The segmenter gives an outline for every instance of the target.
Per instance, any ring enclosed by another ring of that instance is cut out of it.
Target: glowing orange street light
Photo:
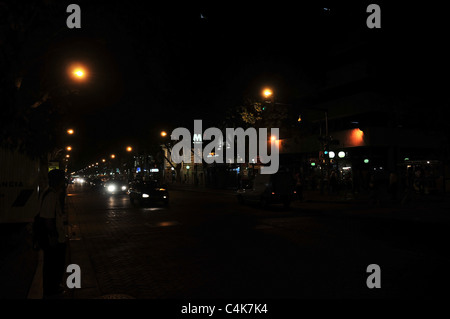
[[[69,158],[71,156],[68,154],[67,153],[66,158]]]
[[[103,164],[105,161],[106,163],[106,159],[102,159]]]
[[[267,88],[263,90],[263,94],[265,98],[268,98],[273,95],[273,91],[271,89]]]
[[[87,69],[83,66],[79,64],[73,64],[68,67],[68,72],[74,80],[80,81],[84,81],[88,76],[88,74]]]
[[[66,149],[67,151],[71,151],[72,149],[72,147],[71,146],[67,146]]]
[[[132,147],[130,146],[129,146],[126,148],[127,152],[131,152],[132,151]]]
[[[114,159],[116,157],[115,154],[111,154],[111,158]]]
[[[74,71],[73,74],[80,78],[84,77],[85,75],[84,71],[80,69],[78,69]]]
[[[70,135],[74,134],[74,130],[73,129],[69,129],[68,128],[67,133]]]
[[[163,137],[167,136],[167,134],[164,130],[163,132],[162,130],[161,135]]]
[[[276,137],[277,136],[271,136],[271,141],[273,142],[277,140]]]

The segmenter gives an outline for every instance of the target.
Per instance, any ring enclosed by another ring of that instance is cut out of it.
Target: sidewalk
[[[39,256],[37,252],[32,249],[31,228],[29,223],[0,223],[0,299],[8,300],[13,299],[26,299],[28,291],[33,279]]]

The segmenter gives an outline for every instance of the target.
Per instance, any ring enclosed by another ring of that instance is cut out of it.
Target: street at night
[[[73,232],[71,242],[74,247],[71,262],[80,265],[86,272],[82,289],[74,291],[74,298],[96,298],[114,295],[137,298],[248,298],[379,298],[383,297],[414,298],[432,296],[449,282],[443,276],[450,261],[442,252],[447,247],[449,218],[445,219],[444,209],[435,211],[433,218],[441,218],[441,222],[431,222],[425,207],[413,209],[394,207],[375,209],[362,204],[336,203],[298,203],[289,210],[276,206],[264,210],[257,205],[239,205],[233,192],[200,190],[172,190],[171,206],[151,205],[140,207],[133,206],[126,195],[111,196],[91,192],[88,187],[74,186],[69,188],[68,200],[70,225]],[[367,290],[366,282],[367,274],[366,269],[372,262],[383,266],[382,290]]]
[[[153,311],[168,311],[164,317],[247,316],[251,318],[287,318],[283,312],[302,317],[300,305],[314,307],[314,311],[336,310],[323,304],[313,305],[309,300],[365,300],[374,308],[374,301],[448,299],[450,201],[449,48],[446,44],[448,11],[437,6],[358,1],[353,4],[307,3],[169,3],[156,5],[145,1],[0,0],[0,300],[46,300],[38,305],[68,304],[63,313],[82,309],[86,299],[96,306],[107,300],[141,301]]]

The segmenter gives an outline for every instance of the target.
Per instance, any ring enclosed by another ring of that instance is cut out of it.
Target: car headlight
[[[145,194],[142,194],[143,199],[144,198],[148,198],[149,196],[150,195],[143,193]]]
[[[109,185],[107,188],[108,191],[110,192],[114,192],[116,190],[116,186],[114,185]]]
[[[128,188],[125,186],[123,186],[121,187],[122,191],[124,191]]]

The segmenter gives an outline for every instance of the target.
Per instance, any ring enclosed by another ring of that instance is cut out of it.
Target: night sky
[[[214,125],[224,117],[228,108],[240,105],[245,97],[258,97],[263,86],[273,86],[280,101],[290,103],[308,94],[313,87],[315,77],[326,69],[329,55],[348,43],[365,40],[370,59],[378,59],[381,77],[393,89],[419,95],[445,98],[445,85],[437,80],[439,72],[448,70],[445,45],[445,23],[443,10],[433,7],[419,8],[412,5],[395,7],[381,2],[377,3],[382,7],[382,28],[377,30],[366,28],[366,8],[371,2],[339,6],[321,2],[310,4],[287,2],[245,4],[223,2],[212,4],[172,4],[161,7],[142,1],[77,1],[81,8],[81,29],[64,29],[67,12],[55,17],[54,25],[64,26],[54,36],[46,52],[50,67],[58,77],[66,62],[79,61],[88,67],[90,75],[88,82],[78,85],[79,92],[68,115],[68,125],[76,127],[83,154],[78,154],[78,159],[85,165],[90,161],[129,144],[133,145],[155,140],[162,129],[169,131],[178,126],[192,127],[194,119],[204,119],[204,126]]]

